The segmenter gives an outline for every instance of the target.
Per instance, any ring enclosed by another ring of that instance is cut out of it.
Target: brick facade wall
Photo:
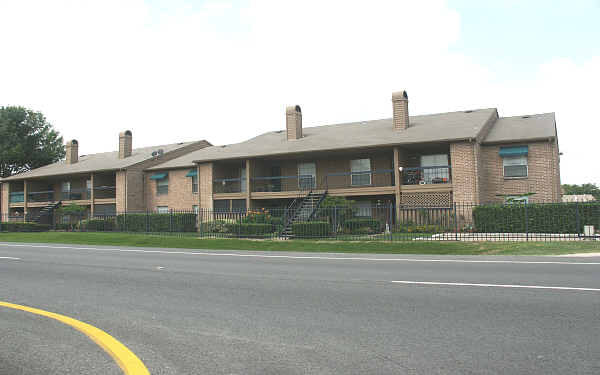
[[[144,171],[137,169],[129,169],[126,171],[127,187],[126,189],[127,193],[126,195],[127,197],[126,207],[128,212],[145,211],[146,209],[145,201],[144,196]]]
[[[560,202],[560,175],[558,157],[558,150],[556,142],[537,142],[528,144],[528,176],[524,178],[503,178],[503,161],[499,154],[500,145],[482,146],[483,177],[485,188],[484,201],[489,202],[503,202],[503,198],[496,195],[519,195],[531,192],[536,193],[528,198],[530,202]]]
[[[116,174],[116,209],[118,213],[125,212],[126,210],[126,171],[117,171]]]
[[[170,209],[191,211],[194,205],[199,205],[199,194],[192,192],[192,177],[185,177],[191,168],[177,169],[168,171],[169,183],[168,194],[157,195],[156,181],[149,179],[153,173],[146,173],[145,178],[145,186],[146,206],[148,210],[156,210],[156,206],[166,206]]]
[[[202,209],[212,210],[213,208],[213,163],[203,163],[199,165],[198,170],[199,195],[200,207]]]
[[[10,184],[8,183],[2,183],[0,187],[1,187],[1,198],[0,207],[1,211],[0,211],[3,216],[8,215],[9,211],[9,188]]]
[[[480,176],[478,172],[480,169],[480,164],[476,157],[480,154],[480,148],[478,144],[474,142],[459,142],[450,144],[450,153],[453,195],[454,202],[479,203],[480,199]]]

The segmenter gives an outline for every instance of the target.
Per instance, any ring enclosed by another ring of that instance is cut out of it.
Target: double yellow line
[[[66,316],[26,306],[9,303],[0,301],[0,306],[13,309],[27,312],[54,319],[72,327],[85,334],[112,357],[126,375],[151,375],[141,360],[125,346],[105,332],[91,325]]]

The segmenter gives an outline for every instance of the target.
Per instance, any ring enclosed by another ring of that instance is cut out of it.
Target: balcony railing
[[[316,177],[311,175],[302,175],[298,176],[283,176],[261,177],[255,177],[251,179],[252,188],[252,192],[277,192],[300,191],[309,191],[322,187],[317,185]]]
[[[116,187],[114,186],[97,186],[95,187],[94,188],[94,199],[112,199],[116,198]]]
[[[28,202],[50,202],[54,200],[54,191],[39,191],[37,192],[29,192],[28,195]]]
[[[403,169],[402,178],[402,184],[407,185],[416,185],[439,184],[450,183],[451,179],[450,166],[435,166],[433,167],[428,167],[406,168]]]
[[[9,203],[23,203],[24,201],[24,192],[13,192],[9,194]]]
[[[239,193],[245,191],[245,183],[243,183],[242,178],[229,178],[225,179],[213,179],[213,193]]]
[[[326,183],[327,189],[353,188],[368,187],[379,187],[394,186],[394,171],[390,169],[386,169],[384,170],[377,170],[346,172],[328,174],[326,177]]]
[[[62,191],[57,193],[57,200],[63,201],[64,200],[84,200],[91,199],[91,194],[89,189],[83,188],[81,189],[72,189],[69,191]]]

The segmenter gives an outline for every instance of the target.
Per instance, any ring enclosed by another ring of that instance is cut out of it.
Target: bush
[[[449,229],[443,226],[439,225],[419,225],[411,224],[409,225],[399,225],[394,227],[393,230],[394,233],[440,233],[449,231]]]
[[[184,213],[162,214],[152,213],[146,214],[142,213],[140,214],[119,214],[116,218],[116,226],[119,231],[132,232],[196,232],[196,219],[197,215],[193,213]]]
[[[378,220],[370,218],[355,218],[353,219],[349,219],[344,222],[344,229],[352,234],[370,234],[380,232],[382,231],[381,222]]]
[[[583,233],[583,225],[593,225],[597,228],[600,227],[600,203],[557,203],[555,204],[519,204],[478,206],[473,208],[473,215],[475,231],[479,232],[496,233],[548,233]]]
[[[254,237],[263,237],[270,234],[274,232],[275,228],[272,224],[258,223],[228,223],[225,224],[227,232],[230,233],[241,236]]]
[[[216,221],[204,222],[200,224],[201,232],[212,233],[227,233],[229,230],[227,223],[228,224],[225,220],[214,220]]]
[[[292,231],[295,237],[325,237],[331,235],[332,229],[331,224],[325,221],[310,221],[308,222],[297,222],[292,224]]]
[[[282,225],[283,221],[282,217],[275,217],[267,210],[262,209],[257,211],[249,211],[246,216],[241,219],[241,223],[248,223],[246,224],[256,223],[265,224]]]
[[[0,225],[0,230],[6,232],[41,232],[50,230],[50,225],[44,224],[40,224],[32,222],[2,222]]]
[[[115,218],[107,218],[105,219],[96,219],[82,220],[80,224],[79,223],[79,228],[84,231],[115,231]]]

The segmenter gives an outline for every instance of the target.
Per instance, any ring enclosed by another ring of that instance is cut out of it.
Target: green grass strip
[[[191,236],[148,235],[144,234],[112,233],[50,232],[41,233],[0,233],[0,242],[54,243],[67,244],[122,246],[133,247],[148,247],[194,249],[275,251],[320,252],[398,254],[435,254],[458,255],[552,255],[589,252],[600,252],[600,241],[546,242],[492,242],[414,241],[410,242],[344,241],[291,240],[285,241],[267,240],[221,239],[201,239]]]

